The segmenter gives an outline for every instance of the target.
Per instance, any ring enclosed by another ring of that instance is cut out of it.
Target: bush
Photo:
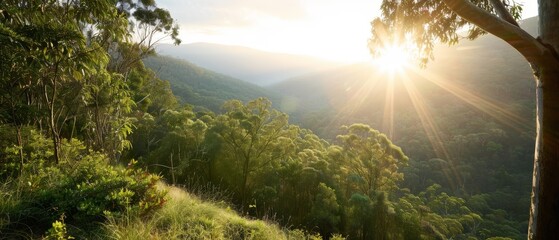
[[[35,232],[43,233],[61,216],[66,216],[65,222],[69,225],[77,225],[84,230],[97,227],[99,222],[103,221],[107,216],[116,217],[135,215],[142,216],[162,206],[165,201],[165,193],[157,189],[155,185],[160,177],[133,168],[134,162],[125,167],[109,166],[106,156],[98,153],[88,153],[79,157],[77,161],[66,160],[55,166],[45,167],[34,172],[23,173],[10,187],[10,207],[0,207],[2,217],[6,216],[10,221],[0,226],[0,232],[21,231],[22,227]],[[79,146],[69,146],[75,149],[80,149]],[[0,201],[0,206],[7,204]],[[74,142],[70,145],[80,145]],[[70,154],[77,158],[75,154]]]

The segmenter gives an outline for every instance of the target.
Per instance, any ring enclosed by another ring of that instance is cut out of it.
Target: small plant
[[[68,234],[65,222],[64,221],[65,216],[66,215],[62,214],[59,220],[57,220],[52,223],[52,227],[48,230],[46,237],[43,239],[50,240],[65,240],[76,239]]]

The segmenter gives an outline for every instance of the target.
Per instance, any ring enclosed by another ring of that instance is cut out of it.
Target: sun
[[[409,62],[411,57],[409,51],[402,46],[394,45],[389,45],[380,50],[378,56],[373,59],[373,63],[379,68],[389,73],[402,72]]]

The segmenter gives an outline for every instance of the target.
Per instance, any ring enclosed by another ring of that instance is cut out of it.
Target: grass
[[[294,239],[317,240],[322,238],[317,234],[310,234],[301,230],[290,230],[283,228],[272,222],[247,218],[240,215],[223,201],[202,199],[180,188],[174,187],[159,182],[157,187],[167,192],[167,202],[159,209],[145,216],[138,216],[134,214],[125,214],[119,218],[110,217],[97,229],[83,228],[85,226],[68,225],[68,235],[66,231],[58,237],[53,234],[28,231],[32,228],[24,228],[20,231],[11,232],[10,238],[23,239],[67,239],[71,236],[75,239],[128,239],[132,240],[139,239],[143,240],[174,239],[210,239],[214,240],[227,239],[251,239],[256,240],[263,239],[267,240],[284,239],[289,240]],[[0,184],[0,193],[0,212],[5,212],[17,205],[18,198],[17,194],[3,194],[8,192],[15,193],[20,191],[10,191],[6,184]],[[3,239],[1,229],[8,226],[11,220],[0,216],[0,239]],[[344,239],[339,236],[333,236],[333,240]]]
[[[161,184],[161,187],[168,191],[168,202],[161,208],[148,217],[123,218],[118,220],[110,219],[104,227],[109,238],[118,239],[239,239],[322,239],[317,235],[310,235],[299,230],[283,230],[276,224],[260,220],[254,220],[242,217],[236,212],[222,203],[203,201],[181,189]]]

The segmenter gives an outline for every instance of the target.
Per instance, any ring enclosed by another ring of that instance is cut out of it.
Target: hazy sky
[[[366,44],[370,34],[370,21],[377,15],[381,0],[157,0],[158,6],[168,9],[181,26],[180,36],[184,43],[205,42],[233,45],[239,45],[269,51],[299,54],[346,62],[351,62],[363,60],[369,57]],[[524,16],[529,17],[537,15],[537,0],[520,0],[524,5]]]

